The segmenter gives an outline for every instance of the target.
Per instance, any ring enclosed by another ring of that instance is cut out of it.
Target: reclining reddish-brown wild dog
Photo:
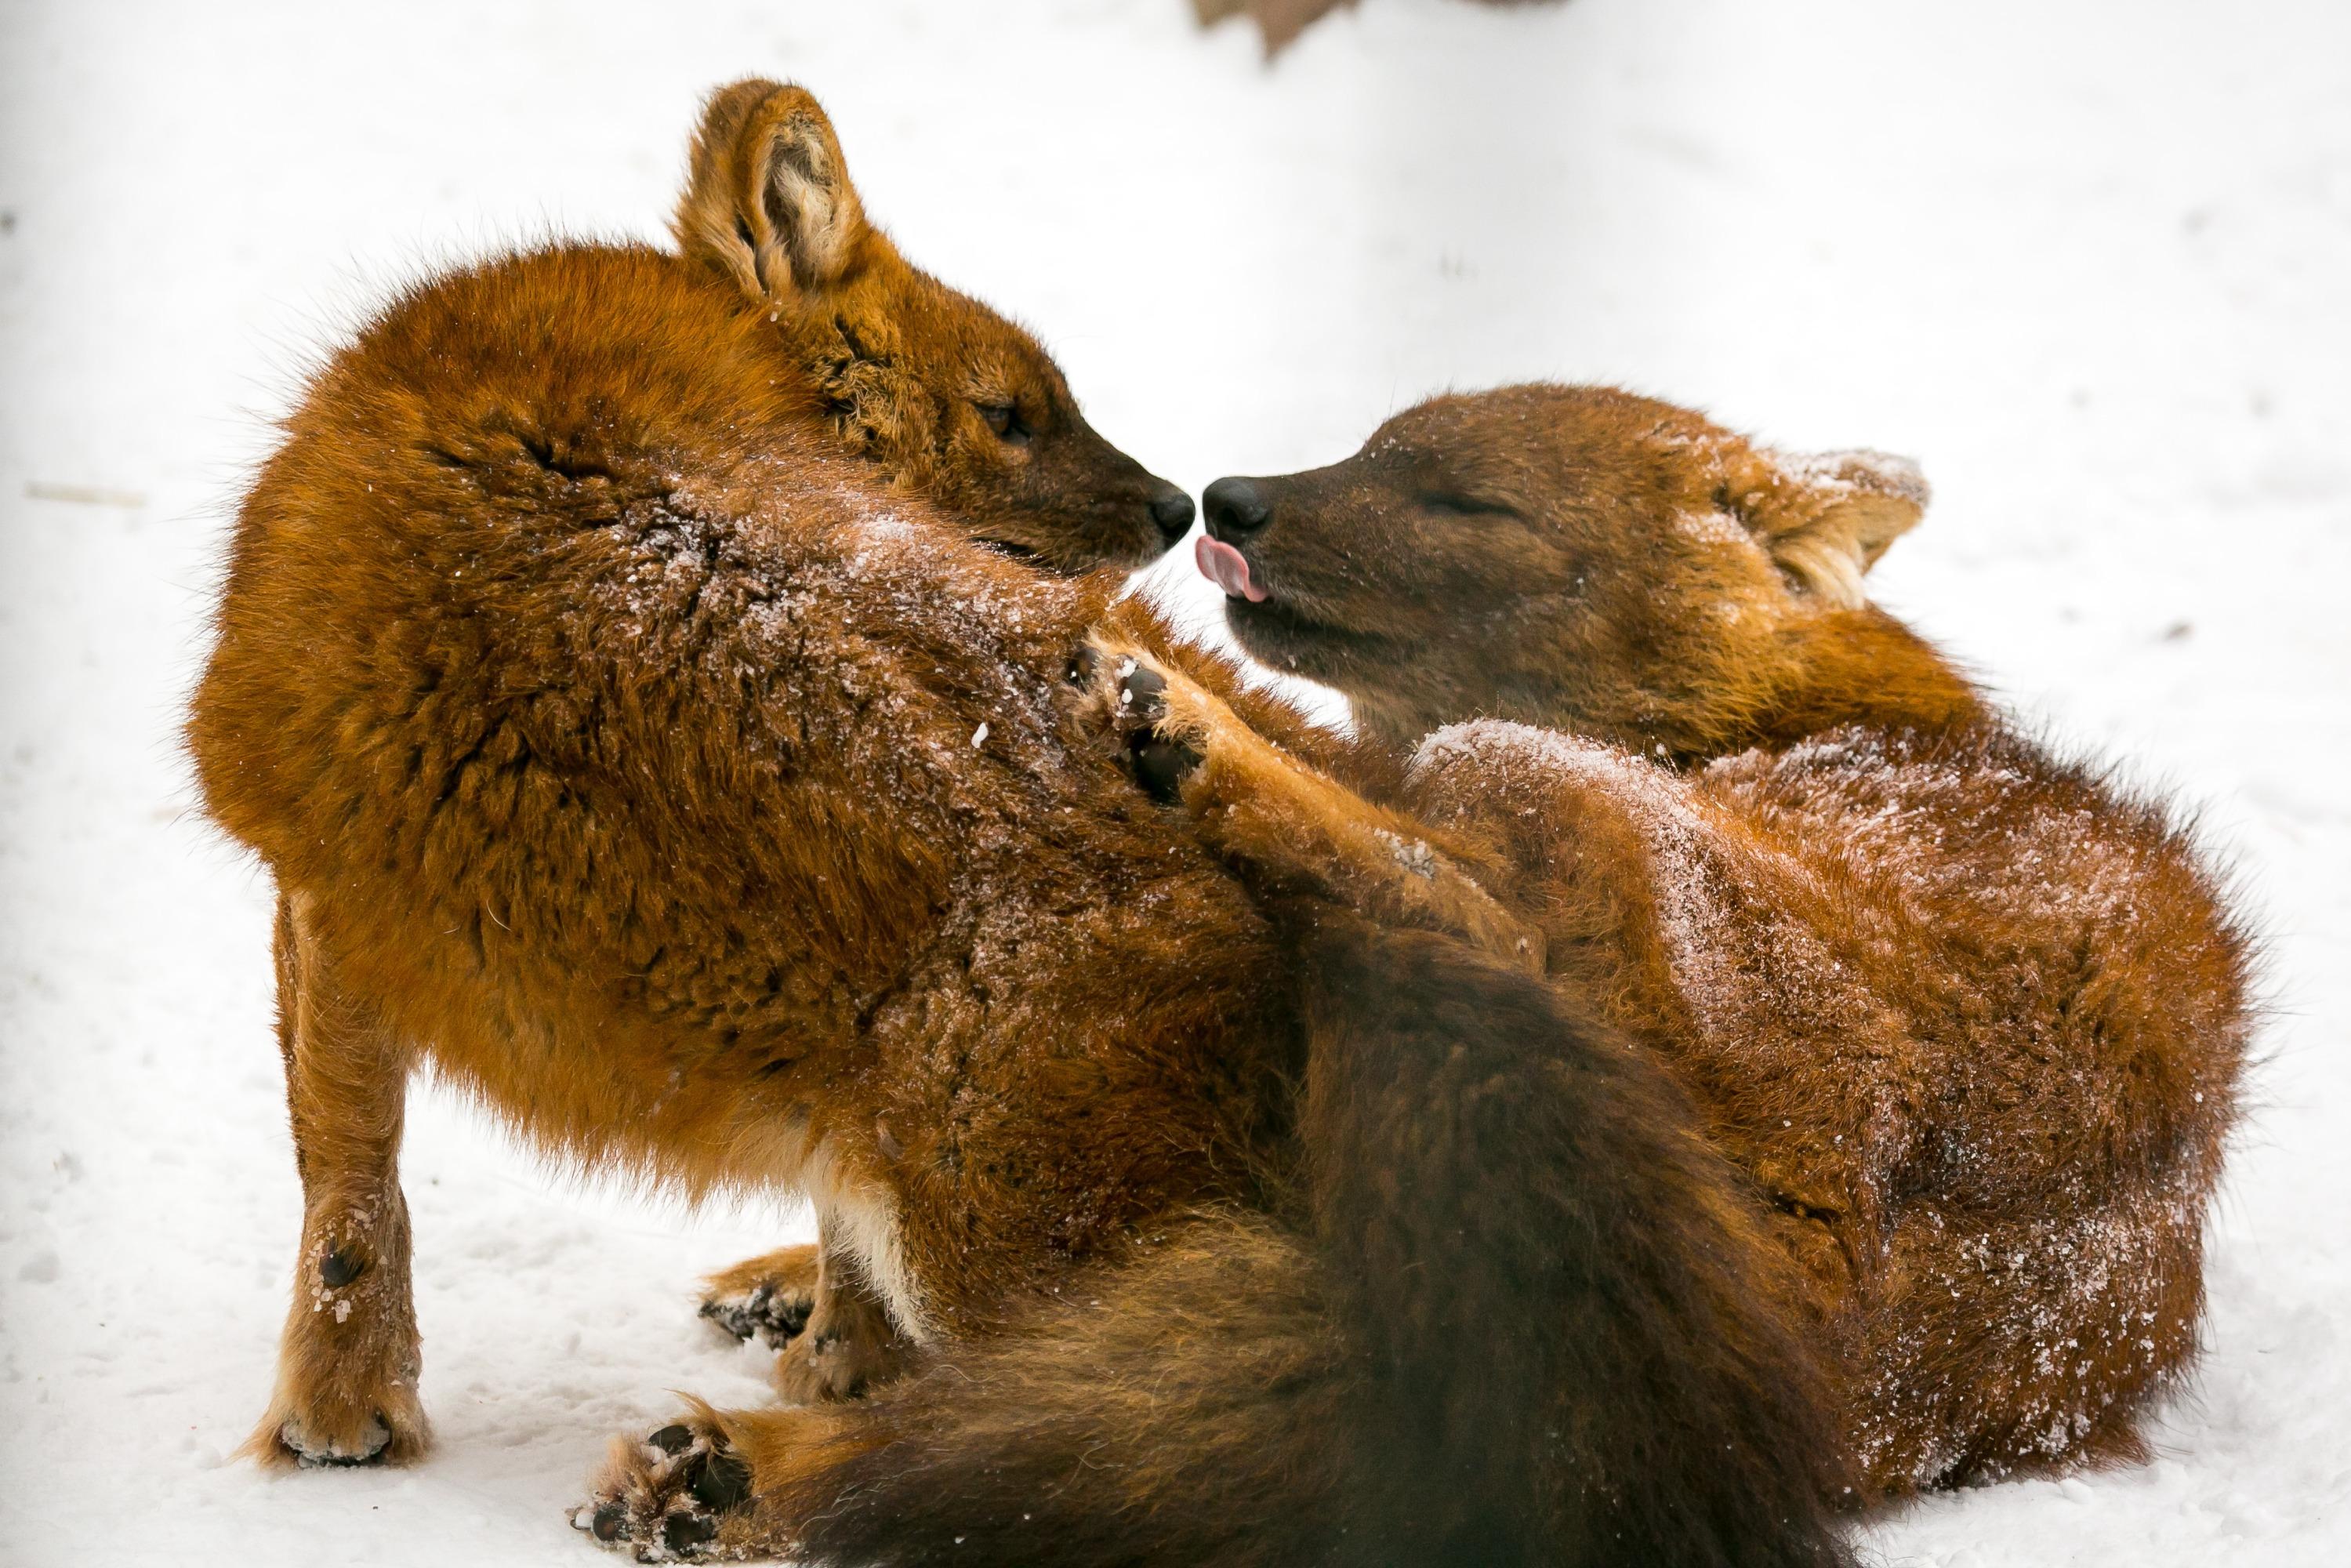
[[[1532,976],[1512,917],[1433,850],[1407,886],[1350,898],[1248,878],[1137,789],[1083,709],[1118,668],[1072,657],[1102,632],[1160,651],[1302,753],[1331,746],[1113,596],[1119,573],[1184,531],[1190,506],[1088,429],[1052,361],[1018,328],[911,267],[865,219],[830,124],[799,89],[747,82],[712,100],[670,253],[561,244],[435,278],[392,304],[320,371],[245,503],[189,737],[208,809],[276,878],[279,1023],[306,1218],[275,1397],[251,1447],[264,1459],[408,1458],[427,1444],[398,1150],[406,1074],[426,1059],[549,1152],[703,1191],[748,1186],[810,1193],[824,1245],[758,1264],[737,1311],[813,1312],[780,1371],[788,1392],[865,1397],[686,1416],[617,1448],[584,1527],[651,1557],[785,1552],[816,1563],[1832,1563],[1846,1559],[1825,1508],[1838,1469],[1766,1226],[1667,1077],[1578,999]]]
[[[1865,453],[1786,460],[1678,408],[1605,389],[1531,386],[1437,399],[1390,420],[1353,459],[1311,473],[1210,486],[1200,566],[1226,590],[1229,626],[1251,654],[1347,693],[1375,767],[1333,753],[1323,764],[1446,833],[1573,995],[1674,1071],[1803,1270],[1802,1310],[1829,1344],[1847,1429],[1870,1496],[2143,1452],[2134,1420],[2197,1346],[2202,1227],[2235,1109],[2249,1028],[2246,943],[2195,850],[2164,810],[2020,736],[1943,657],[1862,596],[1860,577],[1919,514],[1926,491],[1908,465]],[[1391,817],[1279,753],[1180,675],[1136,716],[1197,767],[1157,766],[1211,841],[1252,877],[1382,908],[1418,885],[1430,862]]]

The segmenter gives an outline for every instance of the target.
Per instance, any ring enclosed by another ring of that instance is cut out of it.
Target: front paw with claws
[[[745,1292],[707,1295],[699,1308],[699,1315],[719,1326],[738,1341],[747,1342],[756,1335],[772,1348],[781,1349],[804,1331],[813,1306],[812,1295],[779,1287],[773,1281],[762,1281]]]
[[[596,1488],[595,1500],[572,1511],[571,1523],[608,1548],[631,1551],[638,1562],[706,1561],[738,1555],[745,1531],[736,1521],[747,1523],[753,1495],[750,1466],[732,1449],[721,1429],[705,1414],[697,1413],[636,1440],[615,1438],[610,1461]]]
[[[1134,651],[1088,645],[1072,659],[1069,678],[1079,691],[1081,713],[1106,732],[1117,747],[1122,765],[1144,792],[1161,804],[1180,804],[1184,786],[1205,760],[1205,738],[1185,699],[1196,691],[1181,674],[1172,676],[1147,656]]]
[[[1286,752],[1243,723],[1220,699],[1188,675],[1139,650],[1102,639],[1089,643],[1069,666],[1073,708],[1081,724],[1108,737],[1127,773],[1154,800],[1182,807],[1199,842],[1224,860],[1261,898],[1324,900],[1348,905],[1384,922],[1453,933],[1527,974],[1544,974],[1546,944],[1541,928],[1498,904],[1468,871],[1454,845],[1434,841],[1423,823],[1369,800]],[[1475,856],[1481,847],[1462,843],[1458,850]]]

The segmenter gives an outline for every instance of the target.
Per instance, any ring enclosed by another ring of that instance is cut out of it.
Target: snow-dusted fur
[[[447,274],[399,298],[324,367],[245,501],[188,735],[208,811],[266,863],[280,893],[281,1042],[306,1217],[277,1391],[249,1449],[270,1463],[408,1458],[426,1446],[399,1155],[405,1078],[427,1062],[552,1155],[700,1193],[733,1187],[810,1194],[825,1242],[808,1321],[885,1327],[893,1364],[946,1369],[879,1403],[709,1411],[619,1441],[582,1528],[645,1553],[791,1552],[848,1563],[915,1560],[955,1545],[947,1521],[1059,1508],[1063,1561],[1192,1564],[1199,1532],[1251,1523],[1254,1561],[1823,1562],[1842,1556],[1819,1506],[1833,1452],[1725,1182],[1658,1076],[1530,980],[1430,934],[1391,938],[1341,910],[1273,909],[1135,786],[1077,713],[1072,677],[1119,579],[1049,570],[1125,564],[1172,531],[1160,484],[1088,430],[1042,350],[993,312],[916,273],[856,215],[828,123],[799,89],[750,82],[718,95],[698,142],[680,254],[559,244]],[[1293,1439],[1250,1456],[1260,1508],[1245,1521],[1219,1500],[1225,1437],[1212,1421],[1155,1426],[1055,1324],[1099,1288],[1123,1303],[1113,1337],[1162,1334],[1152,1249],[1194,1236],[1228,1330],[1186,1349],[1229,1393],[1232,1364],[1319,1358],[1328,1375],[1243,1388]],[[987,1393],[991,1364],[1057,1385],[1172,1488],[1165,1511],[1092,1489],[1100,1462]],[[1285,1233],[1288,1262],[1256,1279],[1257,1238]],[[695,221],[714,189],[739,204],[735,225]],[[1040,1561],[1034,1539],[1011,1535],[998,1561]],[[831,1281],[872,1310],[830,1316]]]
[[[1532,810],[1516,841],[1554,884],[1581,884],[1604,857],[1623,882],[1609,895],[1662,1015],[1650,1038],[1707,1109],[1719,1138],[1769,1197],[1847,1370],[1847,1430],[1874,1491],[1891,1492],[2142,1452],[2134,1424],[2149,1396],[2194,1356],[2202,1306],[2201,1230],[2234,1112],[2247,1033],[2243,940],[2213,903],[2212,884],[2164,812],[1992,726],[1938,736],[1851,726],[1778,751],[1750,750],[1683,774],[1613,747],[1483,720],[1437,731],[1418,750],[1414,796],[1437,822],[1494,821]]]
[[[1935,650],[1858,595],[1860,575],[1918,516],[1927,490],[1909,465],[1863,453],[1800,460],[1766,450],[1681,408],[1603,388],[1531,386],[1437,399],[1390,420],[1353,459],[1310,473],[1211,486],[1207,528],[1230,551],[1228,621],[1252,652],[1346,690],[1368,732],[1408,758],[1404,777],[1358,779],[1435,834],[1528,926],[1527,950],[1677,1076],[1803,1271],[1805,1312],[1834,1354],[1848,1435],[1872,1494],[2143,1454],[2137,1416],[2197,1350],[2204,1220],[2235,1113],[2250,1031],[2249,944],[2194,843],[2164,810],[2019,736]],[[1208,703],[1177,695],[1205,766],[1184,797],[1229,858],[1392,910],[1428,897],[1427,857],[1390,853],[1395,813],[1293,785]]]
[[[1382,928],[1329,909],[1287,911],[1307,989],[1310,1053],[1298,1135],[1307,1164],[1289,1221],[1206,1215],[1146,1239],[1130,1263],[1078,1279],[1012,1335],[945,1353],[925,1372],[875,1396],[861,1424],[881,1445],[791,1484],[783,1499],[808,1561],[848,1565],[946,1563],[1067,1568],[1108,1563],[1183,1564],[1829,1563],[1845,1561],[1827,1511],[1840,1476],[1805,1348],[1779,1316],[1768,1259],[1731,1172],[1698,1134],[1686,1101],[1656,1066],[1536,980],[1444,936]]]

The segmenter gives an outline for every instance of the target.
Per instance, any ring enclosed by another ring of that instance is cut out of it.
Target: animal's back
[[[1420,800],[1442,817],[1466,809],[1562,844],[1522,853],[1559,880],[1606,875],[1601,837],[1620,828],[1638,862],[1611,890],[1633,954],[1656,953],[1675,993],[1675,1049],[1721,1063],[1720,1082],[1761,1097],[1753,1109],[1723,1105],[1770,1133],[1763,1103],[1813,1079],[1823,1092],[1882,1097],[1871,1178],[1987,1203],[2064,1179],[2086,1197],[2217,1141],[2225,1130],[2247,1030],[2246,947],[2194,845],[2160,811],[1992,726],[1934,737],[1855,727],[1677,772],[1599,742],[1483,720],[1432,735],[1415,762]],[[1656,1006],[1636,985],[1619,1005]]]
[[[1961,1203],[1992,1204],[2057,1185],[2085,1205],[2179,1167],[2208,1182],[2229,1125],[2248,1033],[2247,947],[2197,849],[2162,810],[1995,725],[1939,735],[1841,729],[1779,752],[1753,752],[1714,764],[1700,776],[1699,789],[1771,858],[1802,866],[1814,885],[1815,928],[1837,934],[1830,960],[1849,969],[1899,1018],[1913,1045],[1915,1115],[1934,1133],[1916,1140],[1903,1181]]]
[[[2145,1398],[2191,1360],[2198,1345],[2203,1224],[2235,1114],[2249,1036],[2248,947],[2200,854],[2165,811],[2011,733],[1989,726],[1938,736],[1834,731],[1776,755],[1750,754],[1708,769],[1707,792],[1789,858],[1813,867],[1819,916],[1844,936],[1826,952],[1890,1009],[1889,1030],[1860,1029],[1834,1057],[1893,1111],[1865,1154],[1876,1215],[1858,1242],[1847,1332],[1865,1377],[1853,1402],[1855,1443],[1876,1485],[1893,1490],[2108,1458],[2144,1457],[2133,1418]]]
[[[1264,932],[1243,895],[1068,727],[1053,685],[1105,595],[1003,562],[828,451],[789,376],[730,296],[651,250],[573,247],[508,259],[427,286],[395,305],[324,371],[246,505],[191,738],[209,806],[327,928],[405,1030],[532,1132],[580,1153],[653,1160],[689,1184],[770,1177],[798,1164],[843,1190],[894,1186],[1008,1249],[1082,1250],[1154,1206],[1208,1186],[1217,1149],[1250,1135],[1249,1093],[1206,1093],[1275,1066]]]
[[[2145,1395],[2192,1357],[2200,1307],[2200,1229],[2234,1113],[2250,1026],[2246,945],[2193,844],[2160,810],[1992,726],[1930,736],[1853,727],[1680,773],[1609,746],[1523,727],[1480,721],[1437,732],[1417,755],[1416,787],[1439,816],[1468,814],[1525,837],[1517,851],[1548,891],[1534,904],[1582,923],[1552,932],[1553,954],[1604,953],[1595,993],[1677,1067],[1721,1143],[1772,1203],[1855,1374],[1850,1429],[1873,1488],[1890,1491],[2137,1448],[2130,1416]]]

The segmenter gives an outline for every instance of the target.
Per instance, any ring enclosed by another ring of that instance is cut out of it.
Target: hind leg
[[[727,1559],[789,1553],[795,1543],[790,1528],[771,1500],[800,1480],[814,1478],[880,1441],[882,1429],[855,1406],[723,1412],[692,1400],[684,1416],[642,1438],[614,1437],[610,1456],[593,1483],[593,1500],[573,1511],[571,1522],[606,1546],[632,1552],[638,1561]]]
[[[417,1394],[421,1360],[411,1291],[409,1218],[396,1174],[409,1059],[371,1006],[346,989],[298,895],[280,895],[276,931],[279,1041],[286,1066],[288,1104],[305,1210],[293,1301],[281,1337],[277,1383],[268,1411],[245,1449],[264,1463],[349,1464],[414,1458],[424,1451],[430,1436]]]
[[[2086,1210],[2051,1202],[2041,1215],[1986,1217],[1918,1207],[1905,1215],[1862,1324],[1862,1376],[1852,1399],[1852,1439],[1876,1496],[2146,1458],[2136,1421],[2151,1397],[2193,1360],[2200,1311],[2202,1186],[2183,1183],[2127,1191]]]
[[[758,1333],[779,1351],[774,1376],[779,1395],[791,1403],[817,1403],[854,1398],[899,1375],[912,1349],[893,1322],[883,1303],[844,1262],[839,1248],[822,1244],[789,1248],[737,1264],[709,1278],[701,1312],[744,1340]]]

